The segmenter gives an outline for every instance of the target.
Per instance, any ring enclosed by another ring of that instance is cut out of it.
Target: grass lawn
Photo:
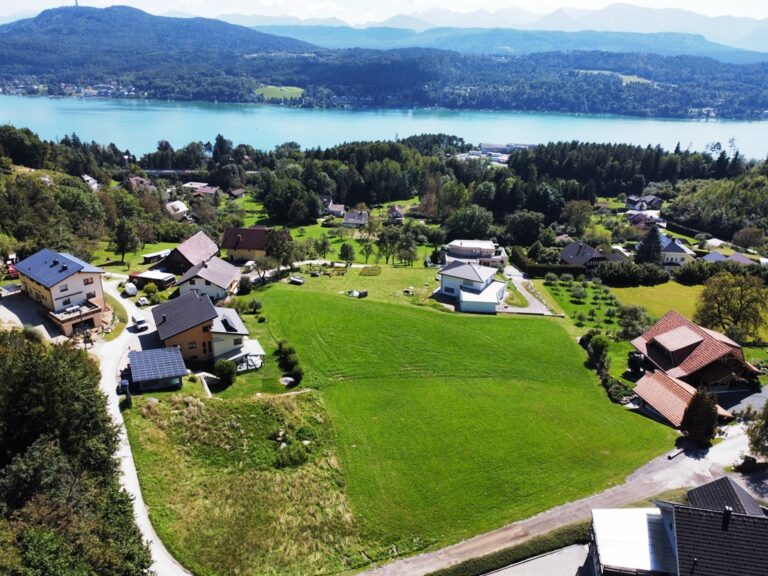
[[[624,305],[632,305],[643,306],[654,319],[660,318],[670,310],[674,309],[685,317],[692,319],[695,311],[696,304],[704,286],[686,286],[673,281],[655,286],[644,286],[625,288],[612,288],[611,290]]]
[[[167,249],[172,249],[176,247],[178,243],[161,243],[145,244],[142,248],[135,252],[126,254],[124,263],[120,263],[121,256],[109,250],[109,243],[103,241],[98,243],[99,247],[94,253],[90,263],[109,272],[126,273],[130,271],[143,271],[150,268],[152,264],[144,265],[142,255],[156,252]]]
[[[555,311],[564,313],[573,323],[573,327],[571,331],[574,336],[580,336],[594,328],[598,328],[608,332],[614,331],[616,324],[616,317],[610,317],[607,312],[611,308],[616,314],[618,305],[607,287],[596,285],[592,282],[588,282],[585,288],[580,282],[574,281],[569,287],[559,282],[551,286],[547,286],[543,280],[533,280],[534,285],[550,307]],[[584,288],[586,297],[579,301],[572,295],[577,286]]]
[[[307,371],[306,384],[321,389],[338,435],[341,458],[353,509],[368,525],[379,531],[384,542],[416,538],[438,546],[518,519],[622,481],[627,473],[668,446],[673,432],[609,403],[593,375],[583,366],[584,354],[558,323],[542,318],[481,317],[456,314],[437,314],[417,308],[308,292],[298,298],[292,285],[276,285],[261,294],[274,336],[291,341]]]
[[[268,85],[255,90],[255,94],[263,96],[265,100],[291,100],[301,98],[304,93],[304,89],[299,87],[287,86],[278,86]]]
[[[105,341],[110,341],[116,339],[123,331],[126,327],[128,322],[128,314],[124,307],[119,301],[109,294],[105,294],[105,299],[108,305],[112,310],[117,319],[117,322],[113,323],[113,327],[111,331],[103,337]]]

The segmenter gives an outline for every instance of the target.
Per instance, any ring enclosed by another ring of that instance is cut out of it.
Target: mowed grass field
[[[627,288],[612,288],[611,290],[623,305],[632,305],[643,306],[654,319],[660,318],[672,308],[686,317],[692,319],[695,311],[696,305],[703,289],[703,285],[693,286],[686,286],[673,281],[655,286],[642,286]]]
[[[268,85],[255,90],[255,94],[263,96],[265,100],[269,101],[292,100],[303,97],[304,89],[299,87],[287,86],[278,86]]]
[[[310,283],[300,288],[279,284],[259,293],[274,337],[293,343],[306,371],[305,385],[320,389],[336,432],[346,488],[355,515],[385,543],[410,539],[436,547],[523,518],[561,503],[591,494],[623,481],[627,474],[671,445],[673,432],[609,402],[594,376],[583,366],[585,356],[561,325],[543,318],[484,317],[441,313],[428,308],[354,299],[313,289]]]

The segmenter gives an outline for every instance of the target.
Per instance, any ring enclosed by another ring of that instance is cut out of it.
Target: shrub
[[[256,314],[260,312],[263,306],[261,301],[259,300],[251,300],[248,305],[248,309],[251,314]]]
[[[219,380],[219,385],[221,389],[225,389],[231,386],[235,382],[237,375],[236,365],[232,361],[226,360],[217,360],[214,366],[214,373]]]
[[[573,283],[574,279],[573,274],[569,274],[565,273],[567,274],[562,274],[560,277],[560,283],[564,286],[569,286]]]
[[[608,350],[610,346],[610,340],[606,336],[599,334],[592,337],[589,343],[588,350],[591,362],[593,367],[598,370],[602,370],[606,367]]]
[[[300,385],[304,377],[304,370],[298,363],[288,372],[288,376],[293,379],[293,385],[296,386]]]
[[[669,281],[670,275],[662,268],[653,264],[637,264],[628,260],[618,263],[601,263],[596,272],[604,283],[610,286],[625,287],[643,285],[656,285]]]
[[[291,345],[285,340],[280,340],[278,343],[278,349],[277,351],[279,355],[286,355],[295,354],[295,348]]]
[[[620,403],[624,401],[628,398],[634,395],[633,391],[623,383],[614,377],[608,374],[604,374],[601,378],[601,382],[609,397],[614,403]]]
[[[548,286],[552,286],[556,284],[558,279],[556,274],[552,272],[550,272],[545,275],[544,284]]]
[[[262,316],[259,316],[257,320],[258,323],[262,323],[266,322],[266,317]]]
[[[303,444],[299,442],[300,443],[293,443],[282,446],[277,450],[275,465],[278,468],[297,467],[308,461],[308,454],[306,449]]]
[[[188,377],[188,381],[191,383],[196,383],[198,380],[197,376],[193,374]]]
[[[238,293],[242,295],[246,295],[250,293],[252,289],[252,282],[249,276],[242,275],[239,281]]]
[[[155,283],[149,282],[144,287],[144,292],[147,296],[147,297],[151,298],[152,295],[155,295],[160,291]]]
[[[369,277],[378,276],[381,274],[382,270],[380,266],[367,266],[359,270],[361,271],[358,273],[362,276],[367,276]]]
[[[299,363],[298,358],[295,353],[281,355],[279,359],[279,364],[282,370],[286,372],[289,372],[295,368]]]

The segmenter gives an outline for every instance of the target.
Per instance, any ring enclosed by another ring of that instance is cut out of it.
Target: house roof
[[[498,271],[494,268],[480,265],[473,263],[467,263],[457,260],[448,264],[439,270],[439,274],[470,281],[484,283],[489,279],[495,276]]]
[[[129,358],[132,382],[142,382],[183,376],[187,374],[187,370],[180,349],[175,347],[136,351],[129,351]]]
[[[202,187],[193,188],[190,193],[193,196],[214,195],[222,191],[219,187],[211,186],[200,186]]]
[[[172,201],[165,204],[165,208],[169,213],[174,215],[177,214],[188,212],[189,209],[185,203],[179,200],[175,200],[177,201]]]
[[[344,217],[344,223],[354,224],[359,225],[363,225],[367,223],[369,218],[368,212],[364,211],[355,210],[347,211]]]
[[[266,250],[267,234],[270,228],[262,226],[256,226],[249,228],[233,228],[226,231],[220,247],[227,249],[260,250]]]
[[[761,517],[765,516],[761,507],[749,493],[735,482],[731,477],[724,477],[688,491],[688,498],[691,504],[697,508],[720,511],[724,510],[726,506],[730,506],[734,513]]]
[[[680,378],[690,375],[725,357],[732,357],[742,362],[744,366],[751,371],[756,370],[745,361],[741,347],[735,342],[724,335],[697,325],[675,311],[671,310],[644,334],[631,341],[632,345],[652,362],[673,377]],[[685,355],[671,355],[660,349],[655,343],[663,347],[670,346],[675,350],[665,349],[671,352],[684,350],[679,345],[685,342],[691,342],[692,349]],[[696,344],[690,333],[701,339]],[[688,329],[683,331],[677,329],[684,328]]]
[[[566,246],[561,250],[560,255],[561,259],[567,264],[575,266],[583,266],[588,262],[594,258],[605,259],[604,255],[594,248],[582,242],[577,241]]]
[[[344,204],[334,203],[331,201],[327,206],[329,211],[332,212],[344,212],[345,210],[345,206]]]
[[[405,215],[405,210],[398,206],[391,206],[388,211],[389,216],[392,217],[399,218],[403,218]]]
[[[676,427],[680,427],[685,411],[696,392],[694,387],[661,371],[646,373],[637,383],[633,391],[667,420]],[[718,416],[723,417],[731,417],[730,413],[718,406]]]
[[[240,274],[239,268],[215,256],[194,266],[187,271],[177,283],[178,286],[194,278],[202,278],[223,289],[228,289],[238,278]]]
[[[728,261],[733,261],[743,265],[756,265],[757,263],[756,261],[741,253],[737,252],[728,257]]]
[[[661,511],[657,508],[638,508],[636,509],[596,509],[592,511],[594,538],[599,551],[600,561],[602,565],[618,569],[625,569],[629,573],[649,573],[676,574],[676,558],[664,526]]]
[[[238,189],[231,190],[227,193],[231,196],[234,197],[240,197],[244,195],[246,191],[244,188],[236,188]]]
[[[768,563],[768,517],[764,516],[760,517],[721,510],[716,511],[679,505],[674,505],[674,522],[679,574],[702,576],[733,576],[766,574]]]
[[[447,245],[449,249],[454,247],[465,248],[476,250],[488,250],[495,251],[495,246],[493,242],[489,240],[471,240],[455,239]]]
[[[159,336],[163,341],[196,326],[215,319],[218,315],[208,295],[201,295],[196,291],[191,291],[174,299],[168,301],[155,307],[152,312]]]
[[[661,233],[661,240],[662,244],[661,253],[686,254],[691,256],[695,256],[695,252],[683,244],[682,241],[676,238],[669,238]]]
[[[103,273],[102,270],[69,254],[55,252],[49,249],[45,248],[14,265],[17,271],[44,286],[50,288],[80,272],[91,273]]]
[[[708,254],[702,258],[704,261],[711,262],[715,262],[724,261],[728,259],[725,255],[717,251],[713,251]]]
[[[203,231],[200,231],[180,244],[175,249],[192,265],[198,264],[207,260],[218,253],[218,247],[215,242],[208,237]]]
[[[215,307],[217,314],[212,326],[211,332],[216,333],[239,335],[247,336],[249,332],[242,321],[236,310],[229,308],[219,307]]]

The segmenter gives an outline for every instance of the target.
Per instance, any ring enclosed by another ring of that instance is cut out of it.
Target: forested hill
[[[387,49],[414,47],[442,49],[473,54],[491,54],[516,55],[558,51],[597,51],[632,53],[652,53],[664,55],[683,55],[708,57],[725,62],[742,63],[768,61],[768,53],[747,51],[709,41],[702,35],[674,33],[633,33],[586,30],[571,32],[540,30],[524,30],[504,28],[457,28],[445,27],[433,28],[420,32],[401,28],[371,27],[362,29],[342,26],[266,25],[253,28],[265,32],[298,39],[330,49],[354,48]]]
[[[768,63],[736,65],[701,57],[595,51],[549,52],[526,55],[482,55],[424,48],[405,48],[387,51],[358,49],[331,50],[217,21],[155,17],[131,8],[118,7],[105,9],[63,8],[46,11],[36,18],[0,27],[0,87],[13,93],[65,94],[63,84],[85,87],[106,84],[132,87],[126,94],[160,99],[253,102],[264,99],[263,85],[299,87],[289,105],[309,107],[371,107],[394,108],[431,107],[467,109],[539,111],[669,117],[716,117],[740,119],[768,118]]]
[[[68,7],[46,10],[36,17],[15,22],[0,27],[0,65],[5,69],[36,72],[72,68],[78,61],[84,70],[111,72],[154,66],[192,64],[203,61],[212,66],[225,66],[230,64],[233,56],[243,56],[266,52],[302,52],[314,48],[306,42],[259,32],[252,29],[211,19],[197,18],[184,19],[154,16],[127,6],[117,6],[104,9],[84,7]]]

